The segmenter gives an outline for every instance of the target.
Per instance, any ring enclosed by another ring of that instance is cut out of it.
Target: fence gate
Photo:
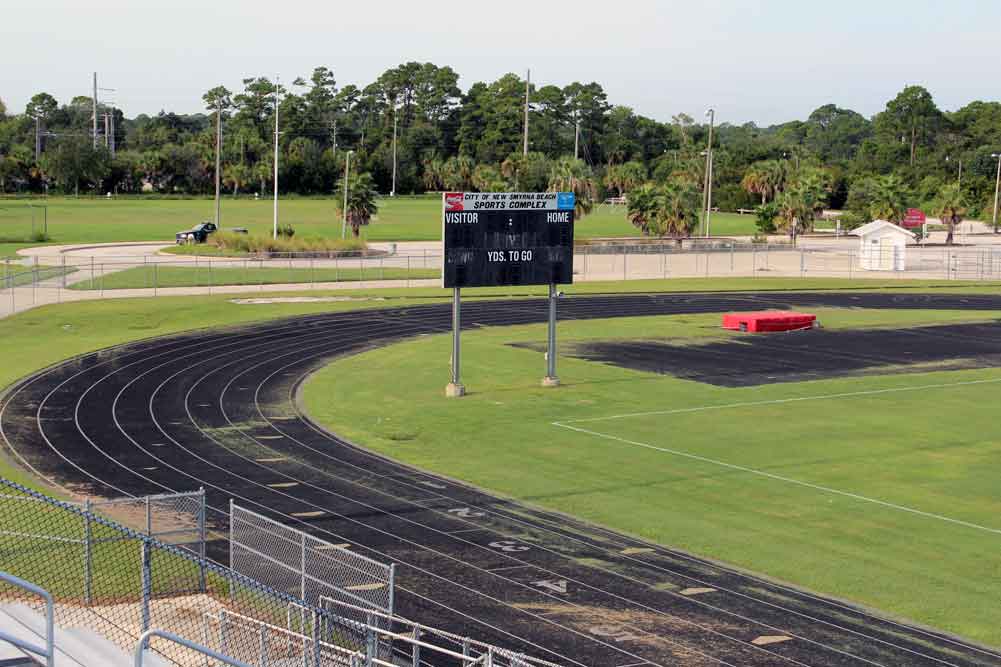
[[[230,502],[230,568],[279,590],[288,592],[312,605],[317,605],[321,597],[337,600],[361,609],[368,609],[389,615],[393,613],[395,565],[382,563],[353,552],[343,546],[331,543],[236,505]],[[360,612],[354,620],[366,622],[365,613]]]

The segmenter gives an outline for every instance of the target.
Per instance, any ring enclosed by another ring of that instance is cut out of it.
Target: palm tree
[[[958,183],[951,183],[942,189],[934,205],[933,211],[948,228],[946,244],[953,245],[955,227],[962,222],[967,212],[964,193]]]
[[[503,176],[499,169],[492,165],[482,164],[476,166],[472,173],[471,180],[471,185],[481,192],[505,192],[510,190],[508,181]]]
[[[810,183],[798,182],[788,187],[776,200],[780,217],[789,231],[790,238],[795,242],[796,236],[811,227],[815,216],[818,204],[818,193]]]
[[[752,164],[747,170],[741,180],[741,187],[750,194],[760,195],[762,205],[768,202],[766,196],[768,184],[766,175],[760,166],[760,163]]]
[[[470,190],[474,187],[473,180],[473,174],[476,166],[473,160],[467,156],[462,155],[449,158],[443,165],[443,179],[445,187],[453,191],[465,191]]]
[[[630,191],[627,207],[627,216],[631,223],[647,235],[668,236],[678,239],[689,236],[698,223],[701,205],[699,189],[685,179],[673,179],[661,186],[646,183]]]
[[[239,163],[233,163],[225,166],[223,170],[222,177],[223,184],[232,189],[234,198],[238,196],[239,190],[250,182],[252,176],[251,171],[246,165]]]
[[[445,175],[444,162],[435,155],[423,161],[423,170],[422,179],[426,191],[434,191],[442,189],[444,186]]]
[[[582,160],[570,157],[564,157],[555,162],[550,172],[548,191],[553,192],[572,192],[575,196],[575,219],[580,220],[592,211],[597,194],[597,188],[590,168]]]
[[[372,217],[377,213],[378,207],[376,202],[377,194],[373,178],[368,172],[350,174],[347,180],[348,189],[347,200],[347,223],[351,228],[354,237],[360,237],[360,227],[369,224]],[[337,202],[339,216],[344,217],[344,180],[342,177]]]
[[[636,161],[632,161],[619,165],[614,165],[609,167],[604,178],[605,186],[618,192],[620,196],[624,196],[633,189],[643,184],[647,179],[647,171],[643,163]]]
[[[869,212],[873,219],[881,219],[896,223],[900,223],[906,215],[908,194],[904,182],[898,177],[894,175],[886,175],[874,179]]]

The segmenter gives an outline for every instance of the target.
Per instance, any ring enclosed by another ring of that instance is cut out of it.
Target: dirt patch
[[[1001,367],[1001,322],[991,322],[891,329],[851,330],[817,330],[768,334],[750,334],[727,340],[694,345],[665,340],[625,340],[597,341],[561,346],[561,352],[573,357],[651,373],[663,374],[719,386],[738,387],[873,374],[891,374]]]

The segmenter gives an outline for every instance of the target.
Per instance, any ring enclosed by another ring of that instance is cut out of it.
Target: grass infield
[[[461,400],[444,399],[447,360],[429,368],[428,361],[449,359],[449,336],[425,337],[339,360],[312,376],[303,389],[303,403],[313,418],[338,433],[388,456],[510,496],[815,590],[851,600],[994,645],[1001,645],[996,603],[1001,596],[1001,566],[993,554],[1001,537],[1001,491],[1001,428],[986,405],[1001,388],[1001,369],[986,369],[842,378],[741,388],[726,388],[563,357],[557,369],[564,384],[557,391],[538,387],[545,368],[542,352],[510,344],[545,342],[545,327],[537,325],[470,331],[463,338],[463,379],[471,393]],[[736,335],[719,329],[719,314],[560,322],[560,341],[663,339],[695,345]],[[997,319],[997,312],[813,309],[827,328],[895,327]],[[592,421],[588,419],[635,413],[649,414]]]
[[[48,211],[48,233],[52,242],[61,244],[142,241],[173,242],[175,233],[214,217],[214,205],[212,199],[143,199],[139,198],[103,199],[50,198],[44,201]],[[369,226],[362,228],[362,239],[369,241],[436,241],[441,239],[441,197],[430,195],[413,197],[379,198],[379,213]],[[297,237],[340,238],[341,226],[333,199],[291,198],[280,201],[280,223],[294,226]],[[273,212],[271,199],[223,199],[221,206],[222,228],[245,227],[252,233],[269,235],[272,230]],[[576,238],[617,237],[638,236],[640,232],[626,220],[624,207],[602,206],[576,224]],[[30,211],[23,203],[19,209],[8,203],[7,215],[0,217],[0,239],[7,241],[28,241],[31,231]],[[748,235],[755,233],[754,216],[725,213],[713,214],[712,230],[715,236]],[[11,256],[26,243],[0,242],[0,257]]]

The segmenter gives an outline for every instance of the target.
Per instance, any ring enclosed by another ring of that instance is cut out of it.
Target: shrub
[[[277,235],[282,238],[289,239],[293,238],[295,234],[295,231],[291,224],[286,224],[278,225],[277,231]]]
[[[770,202],[756,207],[755,212],[756,217],[755,224],[759,234],[768,234],[776,232],[775,220],[779,213],[778,205],[774,202]]]
[[[241,234],[221,231],[209,236],[208,244],[230,252],[254,254],[260,253],[333,252],[341,252],[360,251],[366,249],[366,244],[358,239],[345,239],[301,238],[293,240],[290,235],[284,236],[280,234],[278,238],[262,235]]]

